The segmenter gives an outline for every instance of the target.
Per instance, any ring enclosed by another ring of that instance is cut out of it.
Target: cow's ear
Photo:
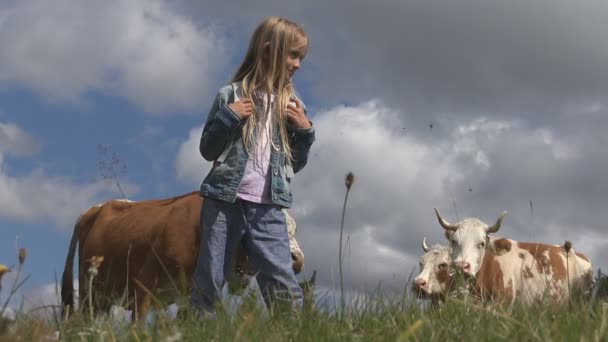
[[[499,238],[501,239],[490,239],[489,247],[495,254],[500,256],[510,251],[512,247],[512,244],[510,240],[503,238]]]
[[[446,238],[449,242],[451,239],[452,231],[448,230],[445,230],[446,231],[444,233]]]

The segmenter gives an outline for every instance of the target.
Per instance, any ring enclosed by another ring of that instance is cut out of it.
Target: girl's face
[[[285,64],[288,79],[291,79],[297,70],[300,68],[301,62],[306,52],[306,48],[307,47],[303,46],[298,48],[294,48],[290,50],[286,57]]]

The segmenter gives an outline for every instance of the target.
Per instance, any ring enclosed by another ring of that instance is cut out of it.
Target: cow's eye
[[[441,271],[442,270],[447,268],[447,263],[442,263],[438,265],[438,267]]]
[[[478,248],[480,248],[480,249],[485,247],[485,242],[482,242],[478,244]]]

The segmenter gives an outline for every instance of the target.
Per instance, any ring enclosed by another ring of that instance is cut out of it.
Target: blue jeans
[[[216,303],[221,301],[221,291],[226,278],[233,270],[237,249],[242,241],[252,267],[257,272],[255,276],[267,307],[275,300],[289,303],[297,309],[302,307],[303,294],[293,270],[285,215],[279,206],[254,203],[238,199],[233,203],[213,199],[205,197],[201,212],[201,244],[196,268],[193,275],[193,286],[191,294],[191,303],[197,309],[208,312],[214,312]]]

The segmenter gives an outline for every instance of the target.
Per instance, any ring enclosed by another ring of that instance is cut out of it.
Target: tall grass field
[[[349,300],[345,309],[341,312],[338,299],[333,309],[327,305],[317,305],[308,300],[301,312],[281,311],[267,311],[255,296],[248,295],[240,306],[232,312],[220,311],[214,318],[182,317],[171,317],[161,309],[145,322],[134,324],[111,315],[89,319],[87,310],[73,314],[67,319],[61,317],[59,305],[55,309],[56,314],[43,317],[34,313],[17,312],[11,319],[5,318],[0,321],[0,341],[280,341],[558,341],[608,341],[608,305],[603,300],[598,287],[591,298],[578,298],[559,305],[549,301],[532,305],[480,302],[470,297],[451,297],[441,306],[423,308],[409,296],[388,296],[369,294],[358,300]],[[598,283],[605,287],[606,281],[603,277]]]

